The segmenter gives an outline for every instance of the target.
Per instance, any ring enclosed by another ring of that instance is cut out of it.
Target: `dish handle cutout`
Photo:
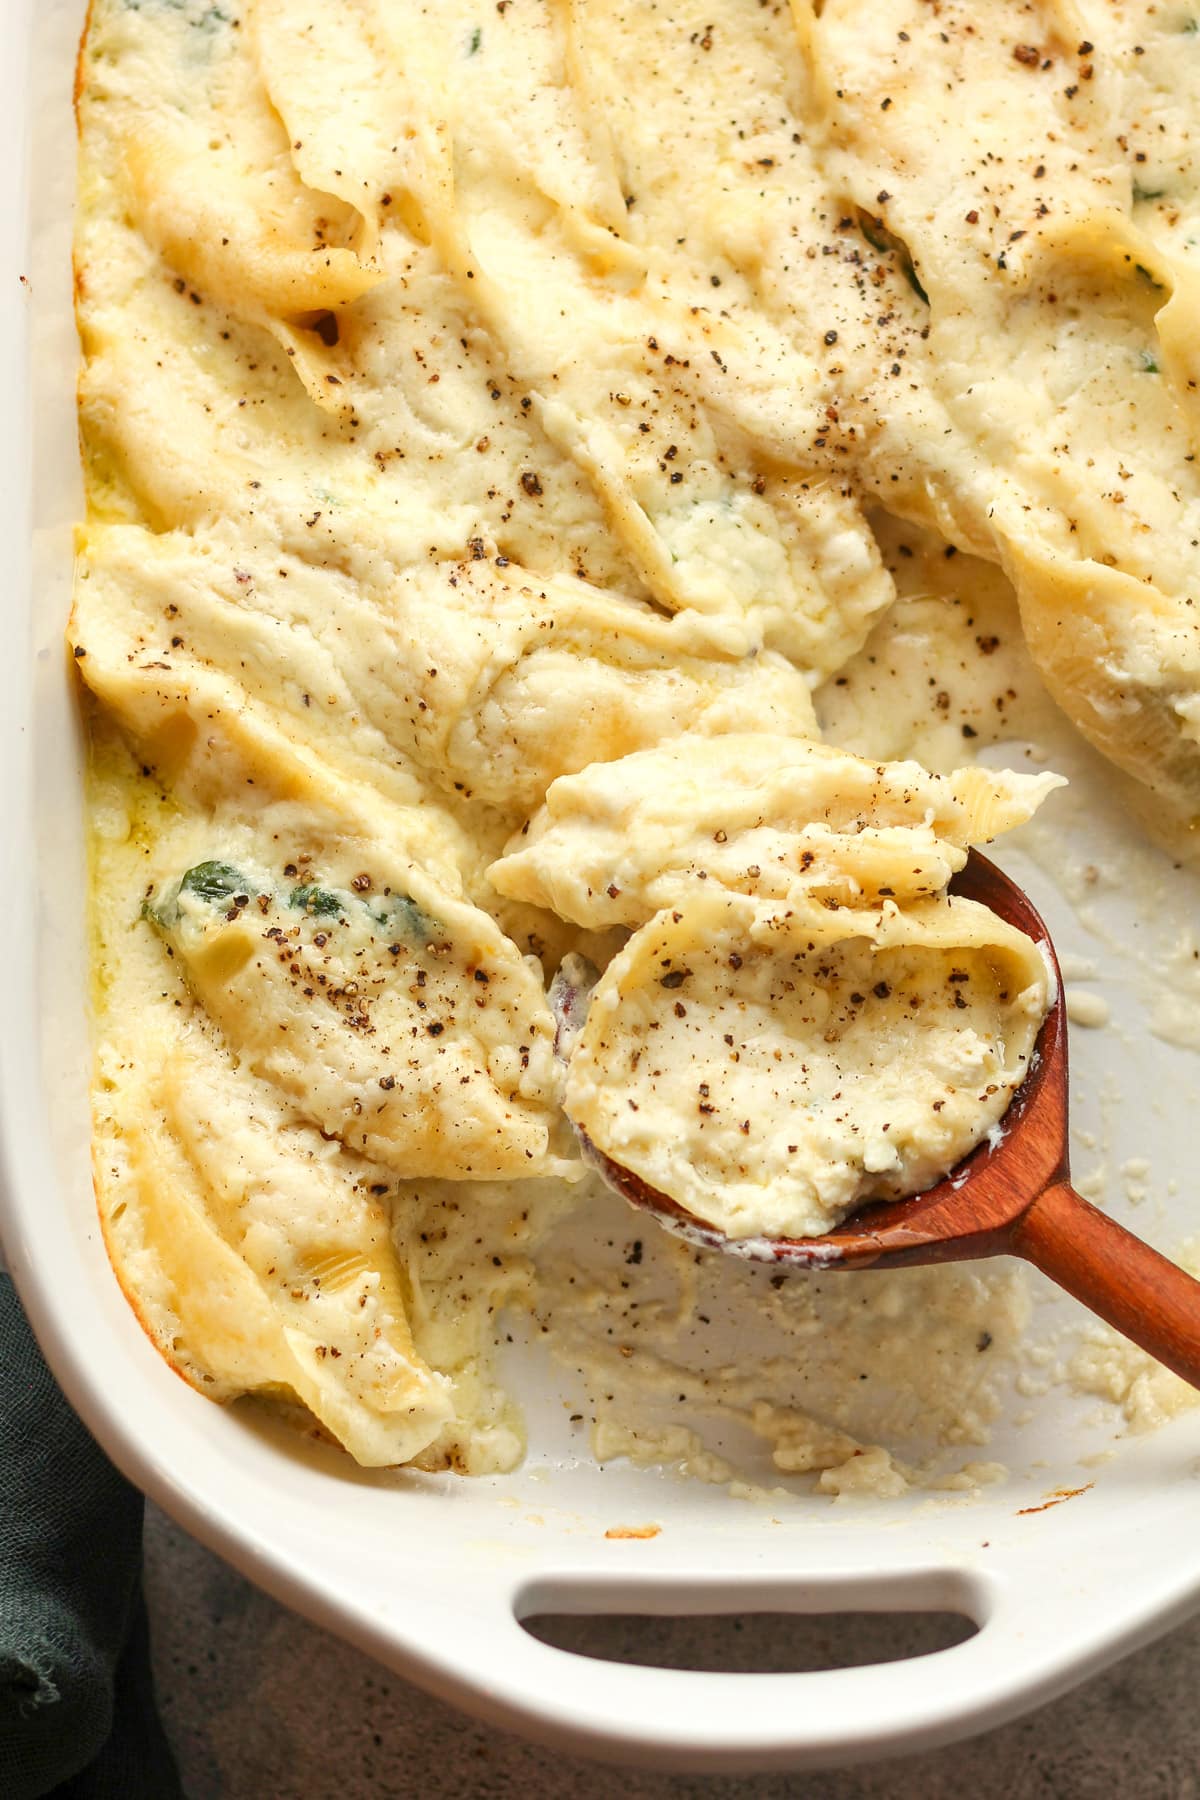
[[[800,1577],[763,1571],[735,1580],[701,1571],[545,1573],[510,1589],[503,1653],[492,1638],[487,1696],[492,1716],[530,1734],[606,1760],[666,1769],[739,1770],[817,1767],[926,1747],[999,1722],[1029,1705],[1029,1677],[1047,1700],[1055,1689],[1029,1667],[1029,1613],[1009,1585],[968,1570],[935,1566],[870,1574],[842,1567]]]
[[[966,1641],[979,1629],[969,1617],[953,1611],[778,1611],[765,1600],[755,1610],[696,1614],[559,1612],[530,1615],[519,1620],[526,1631],[540,1642],[576,1656],[640,1667],[742,1675],[796,1673],[878,1665],[932,1655]]]

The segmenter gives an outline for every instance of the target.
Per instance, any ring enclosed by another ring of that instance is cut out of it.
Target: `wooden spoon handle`
[[[1113,1327],[1194,1386],[1200,1387],[1200,1283],[1081,1197],[1064,1181],[1048,1187],[1012,1228],[1011,1246]]]

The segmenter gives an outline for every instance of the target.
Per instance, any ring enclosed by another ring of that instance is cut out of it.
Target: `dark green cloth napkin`
[[[179,1800],[182,1791],[154,1698],[141,1576],[143,1498],[110,1464],[68,1405],[45,1365],[8,1276],[0,1273],[0,1795],[5,1800]]]

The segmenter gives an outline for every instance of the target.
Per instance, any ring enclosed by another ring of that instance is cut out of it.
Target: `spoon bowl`
[[[1048,928],[1022,889],[974,850],[951,885],[952,893],[981,903],[1042,946],[1054,974],[1055,995],[1039,1033],[1028,1073],[997,1127],[944,1178],[922,1193],[897,1201],[866,1202],[831,1232],[820,1237],[731,1239],[628,1171],[580,1133],[584,1155],[609,1186],[671,1230],[702,1247],[790,1268],[825,1271],[954,1261],[1007,1253],[1029,1260],[1109,1323],[1193,1385],[1200,1388],[1200,1283],[1075,1193],[1069,1178],[1068,1045],[1061,977]]]

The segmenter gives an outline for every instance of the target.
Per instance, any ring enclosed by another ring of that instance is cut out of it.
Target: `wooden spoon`
[[[584,1154],[608,1184],[630,1202],[655,1214],[664,1226],[705,1247],[806,1270],[867,1269],[1015,1254],[1034,1264],[1104,1320],[1194,1386],[1200,1387],[1200,1283],[1081,1197],[1069,1182],[1067,1031],[1059,970],[1047,927],[1022,890],[981,854],[973,851],[951,890],[986,906],[1047,948],[1057,980],[1057,994],[1039,1033],[1029,1075],[1015,1094],[992,1141],[985,1140],[934,1187],[907,1200],[866,1203],[831,1233],[816,1238],[732,1240],[605,1155],[581,1132]]]

